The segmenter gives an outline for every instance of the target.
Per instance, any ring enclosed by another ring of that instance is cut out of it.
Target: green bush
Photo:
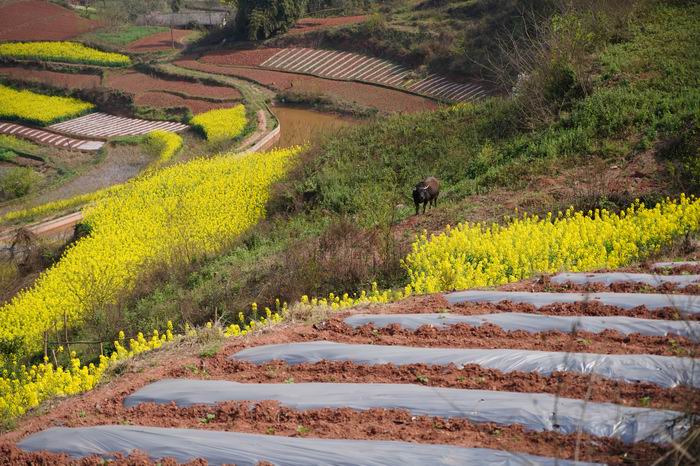
[[[41,176],[30,168],[24,167],[14,167],[8,169],[0,174],[0,200],[7,200],[17,198],[26,195],[32,191],[40,180]]]

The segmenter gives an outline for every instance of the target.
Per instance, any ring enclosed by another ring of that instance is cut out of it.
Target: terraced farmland
[[[477,83],[457,83],[439,75],[431,74],[422,78],[416,78],[411,70],[404,66],[380,59],[347,52],[306,48],[286,48],[259,64],[260,67],[295,73],[308,74],[330,79],[357,81],[393,87],[450,102],[456,102],[477,100],[487,95],[487,90]]]
[[[66,149],[88,151],[98,151],[105,143],[101,141],[80,140],[72,138],[46,131],[11,123],[4,123],[0,122],[0,134],[8,134],[31,140],[40,144],[53,146]]]
[[[157,129],[176,132],[183,131],[189,127],[184,124],[175,122],[144,120],[132,118],[119,117],[97,112],[49,126],[48,128],[54,131],[81,137],[104,138],[123,136],[143,135]]]
[[[64,402],[50,413],[29,422],[16,434],[20,450],[12,445],[12,452],[28,460],[68,461],[61,453],[82,456],[116,451],[127,456],[137,448],[153,458],[172,457],[183,463],[201,457],[213,464],[272,462],[276,464],[340,463],[365,462],[369,457],[377,464],[556,464],[624,464],[650,465],[691,429],[685,414],[700,409],[698,362],[700,312],[694,303],[699,276],[674,274],[675,264],[666,265],[668,274],[586,274],[586,279],[611,288],[619,283],[655,281],[643,296],[609,292],[614,302],[571,302],[565,294],[554,293],[547,303],[526,304],[516,292],[503,292],[495,298],[487,292],[456,293],[418,297],[388,305],[371,305],[348,312],[331,314],[315,324],[293,323],[230,341],[215,357],[163,355],[159,365],[126,376],[77,400]],[[680,284],[688,292],[677,305],[659,306],[653,302],[664,283]],[[629,307],[618,304],[634,296],[636,316],[629,316]],[[550,281],[564,283],[581,278],[562,275]]]

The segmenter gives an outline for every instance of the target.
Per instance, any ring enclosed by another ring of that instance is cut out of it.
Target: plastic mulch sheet
[[[608,292],[592,293],[562,293],[534,292],[484,291],[462,291],[446,294],[445,297],[450,304],[455,304],[467,302],[481,302],[498,303],[504,301],[510,301],[516,303],[525,303],[540,307],[556,303],[574,303],[592,301],[627,309],[645,305],[649,310],[671,307],[675,308],[682,313],[700,313],[700,296],[696,295],[629,293],[612,293]]]
[[[357,410],[368,410],[373,408],[404,409],[415,415],[455,418],[465,418],[474,422],[507,425],[518,424],[535,431],[556,431],[566,434],[580,431],[596,436],[617,438],[627,443],[643,441],[666,443],[682,437],[687,431],[688,426],[680,412],[630,407],[608,403],[596,403],[544,394],[428,387],[409,384],[298,383],[292,384],[243,384],[230,381],[171,379],[156,382],[139,390],[125,399],[124,404],[128,408],[143,403],[169,404],[173,402],[182,407],[198,404],[214,404],[226,401],[256,401],[275,400],[284,406],[298,410],[333,408],[349,408]]]
[[[107,457],[112,453],[128,454],[137,448],[154,459],[171,457],[180,462],[187,462],[197,458],[203,458],[213,465],[230,464],[234,463],[238,466],[253,466],[264,460],[279,466],[295,466],[305,464],[331,464],[341,466],[420,466],[424,465],[505,466],[555,466],[594,465],[590,463],[575,462],[488,449],[455,447],[447,445],[431,445],[393,441],[336,440],[290,437],[204,430],[112,425],[93,427],[69,428],[57,427],[51,428],[33,435],[20,442],[20,448],[30,451],[46,451],[69,454],[74,457],[82,457],[94,454]]]
[[[344,322],[353,327],[360,327],[371,323],[379,329],[394,324],[413,331],[424,325],[443,327],[459,324],[478,326],[485,324],[493,324],[507,331],[523,330],[532,333],[551,331],[571,332],[575,330],[596,333],[600,333],[606,330],[614,330],[624,334],[639,334],[649,336],[664,336],[672,334],[700,341],[700,321],[675,321],[637,318],[618,316],[555,316],[527,313],[506,312],[500,313],[473,315],[464,315],[445,313],[400,314],[357,314],[344,319]]]
[[[487,368],[508,372],[516,371],[535,372],[546,375],[559,371],[596,375],[609,379],[630,382],[648,382],[663,387],[674,387],[680,385],[700,387],[700,359],[651,355],[611,355],[503,349],[463,349],[351,344],[346,344],[323,341],[256,346],[241,351],[229,357],[260,364],[275,360],[280,360],[290,364],[311,363],[322,361],[350,361],[360,364],[376,365],[383,364],[405,365],[410,364],[444,365],[453,364],[459,367],[469,364],[475,364]]]
[[[612,273],[560,273],[550,278],[551,282],[557,284],[563,284],[569,282],[576,284],[589,284],[591,283],[609,285],[616,283],[632,282],[641,283],[651,286],[660,286],[664,284],[672,284],[680,286],[684,286],[700,283],[700,275],[661,275],[638,273],[610,272]]]

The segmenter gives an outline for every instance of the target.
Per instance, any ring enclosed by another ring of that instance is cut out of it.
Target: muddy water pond
[[[322,138],[332,134],[340,128],[347,127],[361,123],[362,120],[355,119],[350,117],[304,109],[280,106],[275,106],[272,110],[280,121],[281,127],[281,131],[280,138],[274,147],[285,147],[317,141]]]

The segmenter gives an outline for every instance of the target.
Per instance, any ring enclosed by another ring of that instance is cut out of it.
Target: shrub
[[[246,127],[247,122],[244,105],[238,105],[232,108],[213,110],[199,114],[192,118],[190,122],[192,125],[203,133],[207,140],[214,142],[220,142],[228,139],[232,139],[240,135]]]
[[[8,169],[0,174],[0,200],[8,200],[24,196],[30,193],[35,187],[41,178],[39,174],[35,172],[30,168],[26,167],[13,167]]]
[[[5,57],[19,59],[25,59],[99,65],[106,66],[127,66],[131,64],[130,58],[122,54],[106,52],[91,48],[79,43],[69,42],[58,42],[39,41],[35,42],[20,42],[0,44],[0,57]]]
[[[88,112],[95,108],[92,104],[73,98],[48,96],[27,90],[16,90],[6,86],[0,85],[0,118],[22,121],[42,125],[47,125],[65,119],[78,116]]]

